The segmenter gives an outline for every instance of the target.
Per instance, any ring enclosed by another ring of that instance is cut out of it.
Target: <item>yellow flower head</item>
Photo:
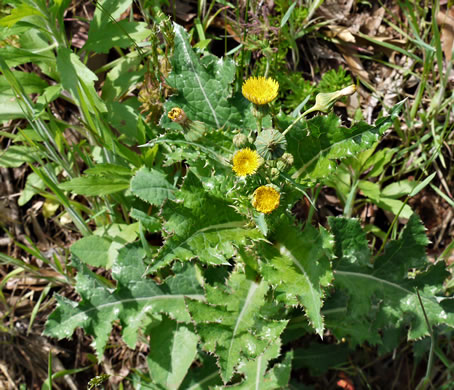
[[[280,193],[273,188],[269,186],[259,186],[255,191],[253,195],[252,204],[254,208],[258,211],[263,213],[268,214],[275,210],[279,206],[280,200]]]
[[[268,103],[274,100],[278,96],[279,83],[275,80],[271,78],[259,77],[251,77],[244,82],[242,88],[242,92],[245,98],[255,104],[259,105],[263,105]]]
[[[245,148],[236,152],[233,158],[233,169],[237,176],[244,176],[254,174],[257,170],[259,166],[259,161],[260,163],[258,152],[254,151],[249,148]]]

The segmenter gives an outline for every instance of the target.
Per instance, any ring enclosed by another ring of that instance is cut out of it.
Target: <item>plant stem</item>
[[[282,134],[284,136],[302,119],[303,119],[306,114],[307,116],[308,111],[305,111],[305,112],[298,116],[288,127]]]
[[[357,189],[359,182],[356,173],[353,178],[353,184],[351,187],[350,191],[346,200],[346,202],[344,210],[344,214],[347,218],[351,218],[353,211],[353,207],[356,195]]]

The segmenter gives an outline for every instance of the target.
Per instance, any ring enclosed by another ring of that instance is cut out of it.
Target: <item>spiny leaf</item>
[[[164,229],[171,234],[166,240],[164,245],[160,250],[151,269],[154,271],[168,264],[174,259],[187,260],[197,257],[200,261],[210,264],[228,264],[228,259],[234,255],[236,246],[245,244],[248,239],[259,239],[263,237],[257,228],[246,228],[246,223],[240,215],[236,213],[227,201],[222,197],[215,196],[205,190],[201,182],[190,170],[181,189],[178,193],[178,197],[181,202],[168,202],[163,210],[162,215],[167,221],[164,225]]]
[[[119,319],[123,328],[122,336],[128,345],[133,349],[136,343],[138,330],[144,325],[152,321],[153,315],[164,313],[178,321],[188,322],[190,318],[184,304],[184,296],[188,296],[194,299],[203,299],[202,290],[197,280],[194,268],[188,264],[185,268],[178,270],[177,275],[167,280],[161,285],[156,284],[153,280],[145,278],[145,266],[143,262],[144,249],[131,245],[121,249],[118,254],[117,260],[112,269],[113,278],[117,281],[117,286],[114,290],[102,283],[98,277],[83,264],[74,257],[73,262],[78,271],[76,289],[83,299],[77,303],[57,295],[57,308],[50,316],[46,324],[45,334],[58,338],[70,337],[77,327],[82,327],[86,333],[94,336],[94,344],[99,360],[101,358],[114,321]]]
[[[365,234],[357,220],[353,219],[337,218],[330,218],[329,221],[331,228],[340,235],[342,235],[342,240],[335,240],[335,254],[338,258],[342,258],[343,261],[369,267],[370,263],[371,255]]]
[[[153,205],[160,206],[167,198],[174,199],[174,193],[176,189],[167,179],[165,174],[155,169],[151,169],[143,167],[138,170],[136,174],[132,179],[130,185],[132,193],[143,200],[148,202]]]
[[[292,179],[309,179],[314,180],[322,178],[330,174],[336,167],[336,160],[352,156],[372,146],[378,139],[392,124],[404,102],[400,102],[394,107],[389,115],[376,121],[375,125],[369,125],[364,122],[357,123],[350,129],[340,126],[339,118],[333,114],[326,116],[317,116],[307,121],[297,124],[286,136],[288,143],[288,151],[294,155],[294,167],[296,171],[292,174]],[[293,118],[282,116],[279,119],[280,127],[285,128],[292,122]]]
[[[286,325],[286,321],[266,321],[263,311],[265,302],[265,295],[268,290],[268,284],[263,280],[259,282],[247,279],[245,275],[235,270],[231,275],[226,286],[221,285],[216,287],[206,286],[207,304],[190,299],[186,301],[188,308],[195,323],[197,332],[201,338],[205,350],[217,355],[223,382],[226,383],[230,380],[241,357],[254,358],[261,354],[268,345],[278,338]]]
[[[452,298],[447,298],[441,295],[443,282],[449,274],[446,270],[443,261],[433,265],[426,260],[425,247],[428,242],[424,232],[424,228],[418,217],[414,215],[409,220],[400,239],[388,243],[382,256],[377,259],[373,265],[351,261],[353,246],[349,247],[345,257],[341,248],[338,254],[339,258],[335,271],[335,286],[348,295],[348,303],[343,314],[338,310],[335,315],[338,326],[334,329],[338,337],[350,334],[357,343],[362,341],[355,337],[355,326],[364,324],[368,330],[371,340],[374,332],[387,327],[402,328],[409,325],[408,334],[410,339],[421,338],[429,333],[416,292],[418,288],[422,299],[422,303],[432,326],[444,324],[454,327],[454,310],[450,309]],[[332,228],[337,242],[345,239],[346,231],[342,226],[341,219],[337,219]],[[358,241],[357,249],[360,257],[363,251],[362,244]],[[345,224],[355,223],[359,226],[359,221],[345,220]],[[415,276],[411,277],[408,273],[416,268]],[[348,328],[354,333],[349,334]]]
[[[201,161],[200,153],[204,153],[207,160],[216,162],[226,167],[234,152],[234,145],[232,139],[232,135],[227,132],[212,131],[205,134],[201,139],[194,141],[187,140],[181,133],[170,133],[159,137],[147,143],[147,146],[153,146],[157,144],[174,145],[178,147],[166,154],[166,165],[170,165],[176,162],[185,160],[189,162],[191,166]]]
[[[231,386],[231,388],[241,390],[249,390],[253,389],[258,390],[268,390],[281,389],[288,385],[290,377],[292,357],[293,357],[293,351],[288,351],[282,363],[277,363],[267,371],[268,365],[271,360],[279,357],[280,353],[281,344],[280,340],[277,340],[272,344],[262,353],[256,358],[250,361],[243,362],[237,371],[245,376],[245,380],[239,384]]]
[[[220,59],[212,55],[207,55],[200,59],[191,48],[186,31],[181,26],[174,24],[175,38],[174,54],[171,60],[172,70],[166,82],[177,91],[165,104],[165,111],[160,124],[168,129],[175,126],[167,117],[167,111],[176,106],[182,108],[186,113],[189,119],[201,121],[217,129],[225,126],[229,128],[243,127],[252,128],[256,125],[251,109],[251,104],[239,94],[231,98],[232,93],[230,85],[233,81],[235,74],[235,63],[230,59]]]
[[[332,241],[331,237],[322,227],[320,232],[308,224],[303,231],[284,223],[276,229],[274,246],[263,245],[262,252],[265,259],[262,269],[263,277],[276,288],[276,299],[289,305],[302,305],[310,322],[318,334],[322,336],[324,327],[322,316],[320,312],[323,302],[324,293],[322,288],[329,285],[333,277],[330,264]]]

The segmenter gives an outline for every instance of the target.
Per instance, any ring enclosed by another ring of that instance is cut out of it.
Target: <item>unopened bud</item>
[[[248,137],[245,135],[241,133],[237,134],[236,134],[233,139],[233,144],[236,146],[234,147],[240,148],[244,146],[248,143]]]
[[[356,86],[353,84],[341,90],[330,93],[320,93],[316,95],[315,105],[304,113],[306,115],[311,112],[316,111],[320,111],[326,113],[334,106],[335,102],[343,97],[351,95],[356,92]]]
[[[290,167],[292,166],[294,162],[294,158],[292,154],[291,153],[285,152],[281,157],[281,161],[285,164],[286,168]]]
[[[272,168],[271,169],[270,175],[272,180],[274,180],[278,178],[280,173],[279,169],[274,167]]]
[[[185,113],[182,109],[178,107],[173,107],[168,113],[168,117],[171,121],[179,124],[182,125],[186,124],[188,118],[187,117]]]

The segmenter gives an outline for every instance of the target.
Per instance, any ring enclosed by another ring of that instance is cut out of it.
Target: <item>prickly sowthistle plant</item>
[[[81,239],[73,247],[73,265],[78,271],[76,288],[81,297],[78,303],[57,296],[58,306],[47,322],[46,334],[57,338],[69,337],[77,326],[92,335],[98,358],[102,358],[113,323],[119,321],[125,342],[133,349],[139,338],[151,345],[148,359],[151,383],[159,388],[180,389],[222,386],[243,388],[278,389],[289,382],[293,351],[280,358],[283,335],[290,323],[299,325],[300,334],[315,332],[322,337],[327,328],[337,339],[346,338],[352,346],[367,341],[372,344],[382,344],[382,335],[393,329],[414,340],[429,334],[415,288],[419,290],[426,313],[433,326],[440,324],[454,325],[451,299],[442,295],[442,285],[447,274],[442,264],[430,264],[425,257],[426,236],[417,215],[412,216],[399,239],[388,243],[383,255],[373,258],[359,220],[340,217],[330,218],[328,227],[313,226],[311,221],[298,221],[292,212],[294,204],[303,197],[310,198],[311,189],[333,175],[339,161],[370,148],[391,125],[398,114],[401,104],[371,125],[362,122],[345,129],[336,115],[329,113],[306,119],[308,112],[329,112],[336,99],[355,92],[354,86],[316,98],[316,106],[296,118],[268,108],[278,94],[279,83],[269,78],[261,77],[245,80],[241,93],[232,91],[235,72],[235,62],[206,54],[202,59],[193,51],[183,28],[175,24],[171,71],[166,81],[174,93],[164,102],[159,133],[143,147],[152,147],[158,157],[135,168],[128,189],[129,214],[137,223],[129,225],[133,235],[119,241],[108,231]],[[86,266],[94,264],[89,254],[94,248],[108,260],[99,263],[112,270],[115,286],[105,283]],[[157,248],[147,242],[146,234],[162,234],[163,244]],[[267,363],[277,358],[281,359],[270,368]],[[302,315],[308,320],[303,322],[294,320]],[[198,361],[196,369],[191,368],[193,361]]]

